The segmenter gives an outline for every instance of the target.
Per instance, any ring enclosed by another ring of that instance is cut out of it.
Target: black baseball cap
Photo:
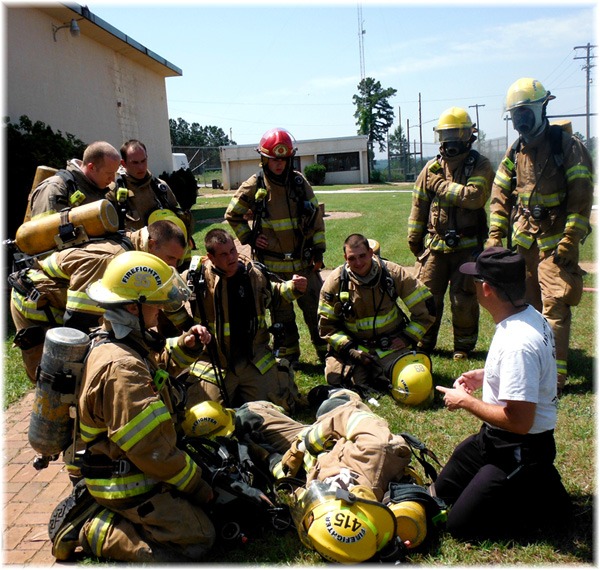
[[[506,285],[513,284],[524,284],[526,275],[525,266],[525,260],[522,255],[502,247],[490,247],[482,252],[477,258],[475,262],[468,262],[461,265],[459,271],[464,274],[469,275],[483,279],[491,284],[502,288]]]

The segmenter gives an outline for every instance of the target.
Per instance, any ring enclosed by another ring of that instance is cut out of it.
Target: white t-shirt
[[[506,405],[506,401],[528,401],[536,404],[535,418],[529,433],[539,433],[555,428],[557,412],[557,376],[554,335],[546,319],[531,306],[509,317],[497,324],[485,364],[482,401],[493,404]]]

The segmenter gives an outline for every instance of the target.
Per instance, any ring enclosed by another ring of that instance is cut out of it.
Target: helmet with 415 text
[[[293,517],[301,540],[306,546],[315,550],[328,561],[346,564],[356,564],[370,559],[393,539],[396,533],[396,518],[388,507],[377,501],[371,490],[361,486],[355,486],[350,493],[341,489],[332,489],[328,484],[318,481],[312,481],[292,511]]]
[[[101,306],[108,306],[121,305],[130,303],[157,304],[170,311],[176,310],[190,297],[191,292],[177,271],[159,258],[149,253],[137,251],[129,251],[116,256],[108,265],[102,278],[88,286],[87,292],[89,297]]]
[[[283,159],[293,157],[298,149],[294,145],[294,140],[291,134],[286,130],[282,128],[275,128],[266,132],[261,139],[257,151],[261,156],[274,159],[279,158]]]
[[[438,123],[434,130],[438,142],[443,143],[453,141],[470,142],[472,136],[477,130],[469,115],[465,109],[457,107],[451,107],[442,112],[438,120]]]

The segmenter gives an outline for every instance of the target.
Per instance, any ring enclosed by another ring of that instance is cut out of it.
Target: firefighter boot
[[[77,483],[69,496],[62,500],[55,508],[50,518],[48,526],[48,534],[53,544],[52,553],[55,558],[60,561],[68,560],[73,554],[76,548],[80,546],[79,533],[85,522],[95,514],[101,507],[90,494],[83,480]]]

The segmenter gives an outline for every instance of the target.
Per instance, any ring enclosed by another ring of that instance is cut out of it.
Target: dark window
[[[324,165],[327,172],[331,172],[352,171],[359,170],[359,152],[351,152],[349,153],[341,153],[317,155],[317,160],[318,164]]]

